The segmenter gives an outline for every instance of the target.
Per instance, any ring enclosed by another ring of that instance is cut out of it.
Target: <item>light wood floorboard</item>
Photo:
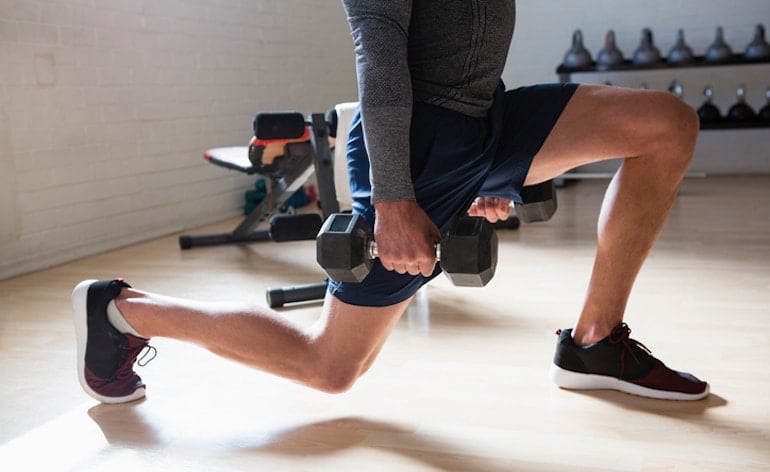
[[[345,395],[326,395],[224,360],[197,346],[156,338],[157,358],[139,371],[148,386],[148,397],[139,403],[117,406],[99,405],[80,391],[75,372],[75,347],[69,296],[74,285],[82,279],[122,276],[136,287],[170,295],[217,300],[252,299],[264,302],[265,288],[320,281],[312,242],[255,244],[179,251],[175,235],[0,282],[0,470],[146,470],[195,471],[231,470],[374,471],[643,471],[654,470],[741,471],[770,470],[770,177],[711,177],[685,181],[666,229],[639,277],[626,317],[634,335],[670,366],[690,371],[711,382],[712,396],[700,402],[669,402],[644,399],[613,392],[568,392],[552,386],[546,377],[558,328],[571,326],[579,311],[592,262],[598,206],[607,181],[584,181],[559,191],[559,211],[551,222],[500,232],[500,261],[496,277],[486,289],[454,288],[442,277],[423,290],[396,329],[371,371]],[[313,321],[320,305],[313,303],[281,310],[284,315],[304,323]],[[192,231],[196,233],[233,228],[236,220]]]

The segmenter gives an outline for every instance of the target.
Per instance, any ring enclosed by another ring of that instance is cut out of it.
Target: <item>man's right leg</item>
[[[611,180],[599,213],[597,228],[597,251],[585,301],[575,328],[560,331],[551,372],[554,382],[565,388],[584,389],[612,389],[653,398],[685,400],[697,400],[708,396],[709,385],[690,374],[669,369],[643,345],[630,337],[631,329],[623,322],[626,305],[634,282],[655,241],[662,230],[692,157],[698,133],[698,118],[694,110],[672,95],[665,92],[590,85],[580,85],[533,161],[525,183],[532,184],[557,176],[577,166],[614,157],[625,157],[619,169]]]
[[[411,299],[385,307],[365,307],[346,304],[328,293],[320,317],[315,324],[307,328],[292,323],[268,308],[243,304],[202,302],[168,297],[123,287],[115,299],[115,305],[125,319],[142,338],[165,337],[198,344],[219,355],[326,392],[337,393],[349,389],[358,377],[368,369]],[[126,396],[127,401],[140,396]],[[129,361],[132,365],[136,354]],[[103,394],[98,400],[105,401]]]

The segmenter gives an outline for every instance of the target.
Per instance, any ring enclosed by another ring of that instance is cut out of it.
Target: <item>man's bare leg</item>
[[[266,307],[202,302],[172,298],[125,288],[114,302],[128,323],[143,337],[164,337],[196,343],[219,355],[323,391],[334,393],[345,391],[368,369],[394,326],[406,308],[410,299],[389,307],[364,307],[349,305],[327,293],[321,316],[317,322],[307,329],[291,322]]]
[[[586,345],[600,340],[621,322],[630,292],[637,275],[653,244],[662,230],[684,175],[691,161],[699,127],[697,116],[692,109],[668,93],[588,85],[582,85],[577,90],[532,164],[525,186],[550,179],[578,166],[611,158],[626,157],[619,170],[609,184],[599,216],[597,252],[585,302],[573,332],[573,337],[577,345]]]

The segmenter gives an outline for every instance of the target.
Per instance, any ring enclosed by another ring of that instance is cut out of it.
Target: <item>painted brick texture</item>
[[[0,0],[0,239],[0,279],[236,215],[241,211],[244,189],[252,185],[255,178],[211,166],[201,158],[205,148],[246,144],[251,136],[251,118],[258,110],[295,109],[306,113],[324,111],[338,102],[356,100],[355,72],[348,27],[340,3],[319,0]]]

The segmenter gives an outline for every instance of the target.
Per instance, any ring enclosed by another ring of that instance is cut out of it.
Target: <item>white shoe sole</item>
[[[708,384],[704,392],[696,394],[657,390],[641,386],[612,377],[593,374],[586,374],[563,369],[554,364],[551,364],[550,373],[550,377],[553,382],[560,387],[565,389],[582,390],[615,390],[634,395],[657,399],[689,401],[698,400],[705,397],[710,393]]]
[[[120,397],[110,397],[104,396],[91,389],[86,380],[85,375],[85,361],[87,337],[87,306],[88,288],[98,280],[86,280],[79,283],[72,292],[72,301],[77,347],[77,360],[78,378],[81,386],[86,393],[93,398],[103,403],[124,403],[139,399],[145,396],[145,388],[139,388],[129,395]]]

